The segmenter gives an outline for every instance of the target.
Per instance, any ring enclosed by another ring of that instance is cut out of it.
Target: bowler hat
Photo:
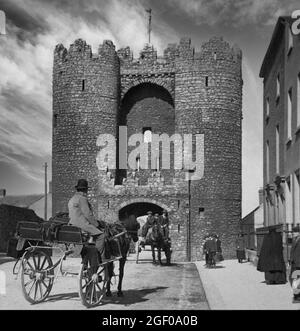
[[[77,189],[85,189],[89,188],[87,180],[83,179],[79,179],[77,185],[74,187]]]

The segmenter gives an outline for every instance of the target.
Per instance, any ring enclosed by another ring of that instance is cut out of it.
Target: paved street
[[[235,260],[227,260],[217,265],[217,269],[208,269],[204,267],[204,261],[195,262],[197,267],[206,293],[210,308],[213,310],[219,309],[224,310],[300,310],[300,302],[294,302],[291,288],[289,283],[281,285],[266,285],[264,278],[264,273],[258,272],[253,264],[247,262],[240,264]]]
[[[150,252],[146,251],[141,254],[142,259],[138,265],[134,262],[134,256],[130,256],[125,268],[125,274],[123,284],[124,298],[117,297],[115,292],[112,298],[105,298],[102,305],[93,309],[117,310],[136,310],[143,309],[148,310],[155,309],[162,310],[166,309],[175,310],[187,309],[188,310],[209,309],[196,266],[192,263],[186,264],[175,264],[169,267],[165,266],[153,266],[150,259]],[[54,286],[50,296],[46,302],[36,305],[30,305],[23,297],[21,289],[20,279],[16,280],[12,274],[12,269],[14,262],[5,262],[0,265],[0,270],[4,270],[7,276],[6,285],[6,296],[0,296],[0,309],[64,309],[68,310],[85,309],[82,305],[78,296],[78,282],[77,277],[59,277]],[[80,265],[80,259],[68,258],[65,265],[69,271],[76,271]],[[117,287],[113,285],[113,291]]]

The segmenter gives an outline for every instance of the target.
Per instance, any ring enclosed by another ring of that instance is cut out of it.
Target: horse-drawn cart
[[[61,225],[57,227],[55,235],[51,237],[51,240],[46,236],[39,223],[31,222],[20,222],[17,231],[20,239],[27,242],[27,247],[21,257],[16,263],[14,269],[15,275],[21,273],[21,281],[23,294],[26,300],[33,304],[41,303],[49,296],[55,281],[60,274],[65,277],[71,272],[63,272],[63,261],[75,251],[70,246],[78,245],[82,245],[85,252],[84,257],[82,253],[82,261],[81,266],[78,266],[78,273],[71,273],[78,276],[78,291],[82,304],[87,307],[93,307],[99,305],[105,293],[111,278],[108,272],[108,264],[122,258],[119,245],[118,243],[119,257],[108,260],[103,263],[95,265],[90,257],[98,253],[95,245],[88,243],[88,236],[82,232],[79,228],[68,225]],[[55,258],[56,262],[53,261],[52,256],[55,251],[59,254]],[[124,235],[125,231],[114,236],[114,238]]]
[[[157,251],[158,263],[162,265],[161,255],[161,251],[164,251],[166,258],[166,264],[170,266],[171,256],[171,242],[168,237],[164,235],[163,227],[156,223],[147,230],[146,239],[140,236],[138,241],[136,245],[136,263],[138,264],[140,260],[140,252],[148,250],[152,252],[152,262],[156,265],[156,253]],[[149,245],[150,249],[145,248]]]

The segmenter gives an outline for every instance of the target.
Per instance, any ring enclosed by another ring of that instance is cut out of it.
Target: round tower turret
[[[202,51],[197,54],[193,53],[189,44],[185,43],[176,61],[175,93],[176,97],[175,104],[176,132],[181,133],[204,134],[204,176],[199,180],[191,181],[191,235],[192,257],[196,257],[197,248],[207,233],[215,233],[220,235],[225,248],[225,256],[232,257],[235,253],[235,240],[239,222],[241,218],[241,140],[242,102],[241,52],[237,47],[233,48],[221,38],[213,38],[202,45]]]
[[[67,210],[67,202],[74,192],[74,186],[79,178],[87,178],[91,187],[91,197],[96,195],[99,171],[96,164],[96,158],[99,148],[96,144],[99,134],[111,134],[116,136],[116,123],[120,85],[120,74],[119,59],[115,51],[115,47],[111,41],[105,41],[99,47],[98,54],[92,54],[91,47],[84,41],[78,38],[70,47],[68,51],[61,45],[57,46],[54,53],[53,82],[53,156],[52,161],[53,183],[53,213]]]

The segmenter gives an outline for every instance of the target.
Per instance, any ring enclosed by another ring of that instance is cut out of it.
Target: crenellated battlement
[[[118,59],[120,61],[121,69],[126,74],[131,71],[137,73],[141,71],[173,72],[180,70],[204,71],[210,67],[217,69],[223,69],[230,64],[239,66],[242,58],[242,51],[235,45],[232,46],[221,37],[214,37],[202,44],[199,51],[195,51],[195,47],[192,45],[191,38],[180,38],[179,44],[168,44],[162,56],[158,56],[157,51],[153,45],[146,44],[140,53],[138,58],[134,58],[133,53],[129,46],[117,50],[113,42],[109,40],[105,40],[99,45],[97,53],[93,53],[91,46],[81,39],[77,39],[73,44],[71,44],[68,50],[61,44],[57,45],[54,52],[54,62],[62,64],[72,59],[79,61],[82,59],[96,61],[100,61],[109,59],[114,60]]]
[[[110,58],[115,59],[113,58],[118,58],[115,46],[113,42],[109,40],[104,40],[102,44],[99,45],[97,53],[93,53],[91,45],[87,44],[83,39],[77,39],[70,45],[68,51],[63,44],[59,44],[55,47],[54,54],[54,63],[58,62],[62,63],[74,59],[80,61],[80,59],[87,60],[91,60],[95,61]]]
[[[141,72],[148,71],[173,71],[187,69],[193,71],[204,71],[209,68],[222,69],[228,65],[239,66],[241,62],[242,54],[241,50],[236,45],[232,46],[221,37],[214,37],[202,44],[200,50],[196,51],[194,46],[193,46],[190,38],[181,38],[178,44],[168,44],[167,48],[163,51],[163,56],[158,56],[157,51],[152,45],[146,44],[144,48],[142,49],[138,58],[134,58],[130,47],[120,49],[117,53],[120,59],[121,65],[121,69],[126,73],[130,72],[130,70],[137,72],[140,70]]]

